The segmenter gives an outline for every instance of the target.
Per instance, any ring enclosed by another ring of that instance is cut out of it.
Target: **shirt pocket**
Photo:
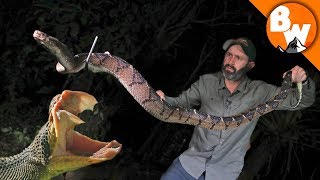
[[[230,109],[233,111],[239,109],[241,106],[242,105],[244,104],[242,102],[238,100],[239,101],[233,101],[230,105]]]
[[[246,112],[253,108],[255,108],[257,106],[256,102],[250,99],[246,99],[248,100],[237,100],[233,101],[230,105],[230,109],[233,114],[237,114]]]
[[[206,112],[211,115],[217,116],[221,116],[223,113],[224,106],[223,105],[223,101],[220,97],[216,97],[212,96],[214,97],[208,97],[208,99],[202,99],[201,102],[201,111]]]

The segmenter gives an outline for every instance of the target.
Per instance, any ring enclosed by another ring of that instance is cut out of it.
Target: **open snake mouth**
[[[50,155],[49,165],[56,171],[63,168],[63,170],[72,170],[89,165],[112,159],[120,152],[122,145],[115,140],[108,142],[104,142],[92,139],[74,130],[74,126],[84,123],[77,115],[85,110],[93,110],[94,105],[97,103],[96,99],[92,96],[86,93],[78,91],[72,91],[66,90],[52,99],[49,109],[49,141],[51,154]]]

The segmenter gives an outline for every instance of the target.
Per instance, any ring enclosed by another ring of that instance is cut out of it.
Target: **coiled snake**
[[[173,107],[162,101],[155,91],[134,67],[124,60],[118,57],[110,55],[110,53],[92,53],[89,58],[87,53],[79,54],[72,56],[67,46],[65,45],[57,39],[39,31],[34,31],[34,38],[54,55],[57,57],[58,61],[56,68],[60,73],[75,73],[85,68],[87,62],[88,68],[88,69],[94,72],[104,72],[109,73],[119,80],[120,82],[140,105],[149,113],[158,119],[166,122],[186,124],[192,125],[214,130],[224,130],[237,127],[241,125],[249,122],[253,119],[263,115],[275,109],[287,96],[292,84],[290,70],[286,75],[282,83],[280,92],[275,97],[260,105],[243,113],[230,117],[219,117],[201,112],[194,109],[189,109],[178,107]],[[88,56],[88,63],[86,60]]]

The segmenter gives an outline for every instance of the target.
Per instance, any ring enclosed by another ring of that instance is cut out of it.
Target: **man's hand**
[[[165,100],[165,95],[163,91],[161,90],[157,90],[156,92],[160,97],[161,101]]]
[[[305,81],[307,79],[307,75],[305,70],[299,66],[296,65],[295,67],[290,70],[291,72],[292,70],[292,81],[293,83],[297,83]],[[283,75],[283,78],[286,74],[286,71]]]

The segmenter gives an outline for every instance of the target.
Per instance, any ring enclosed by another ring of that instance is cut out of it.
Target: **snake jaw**
[[[52,54],[57,58],[58,62],[56,66],[56,70],[60,73],[64,74],[71,73],[76,73],[85,68],[85,61],[83,61],[79,62],[77,58],[73,57],[73,54],[66,45],[62,43],[57,39],[45,33],[38,30],[35,30],[33,34],[34,39],[42,46],[48,50]]]
[[[66,90],[61,94],[54,97],[50,105],[50,115],[49,119],[50,123],[50,148],[51,154],[49,158],[48,173],[51,177],[56,176],[64,172],[75,170],[85,166],[101,162],[112,159],[120,152],[122,145],[116,141],[107,142],[103,142],[96,140],[94,140],[74,130],[74,126],[84,123],[77,115],[85,110],[93,110],[94,105],[97,103],[96,99],[92,96],[83,92]]]
[[[66,73],[66,71],[65,73],[66,69],[63,65],[58,62],[56,65],[56,69],[58,72],[63,74]]]

